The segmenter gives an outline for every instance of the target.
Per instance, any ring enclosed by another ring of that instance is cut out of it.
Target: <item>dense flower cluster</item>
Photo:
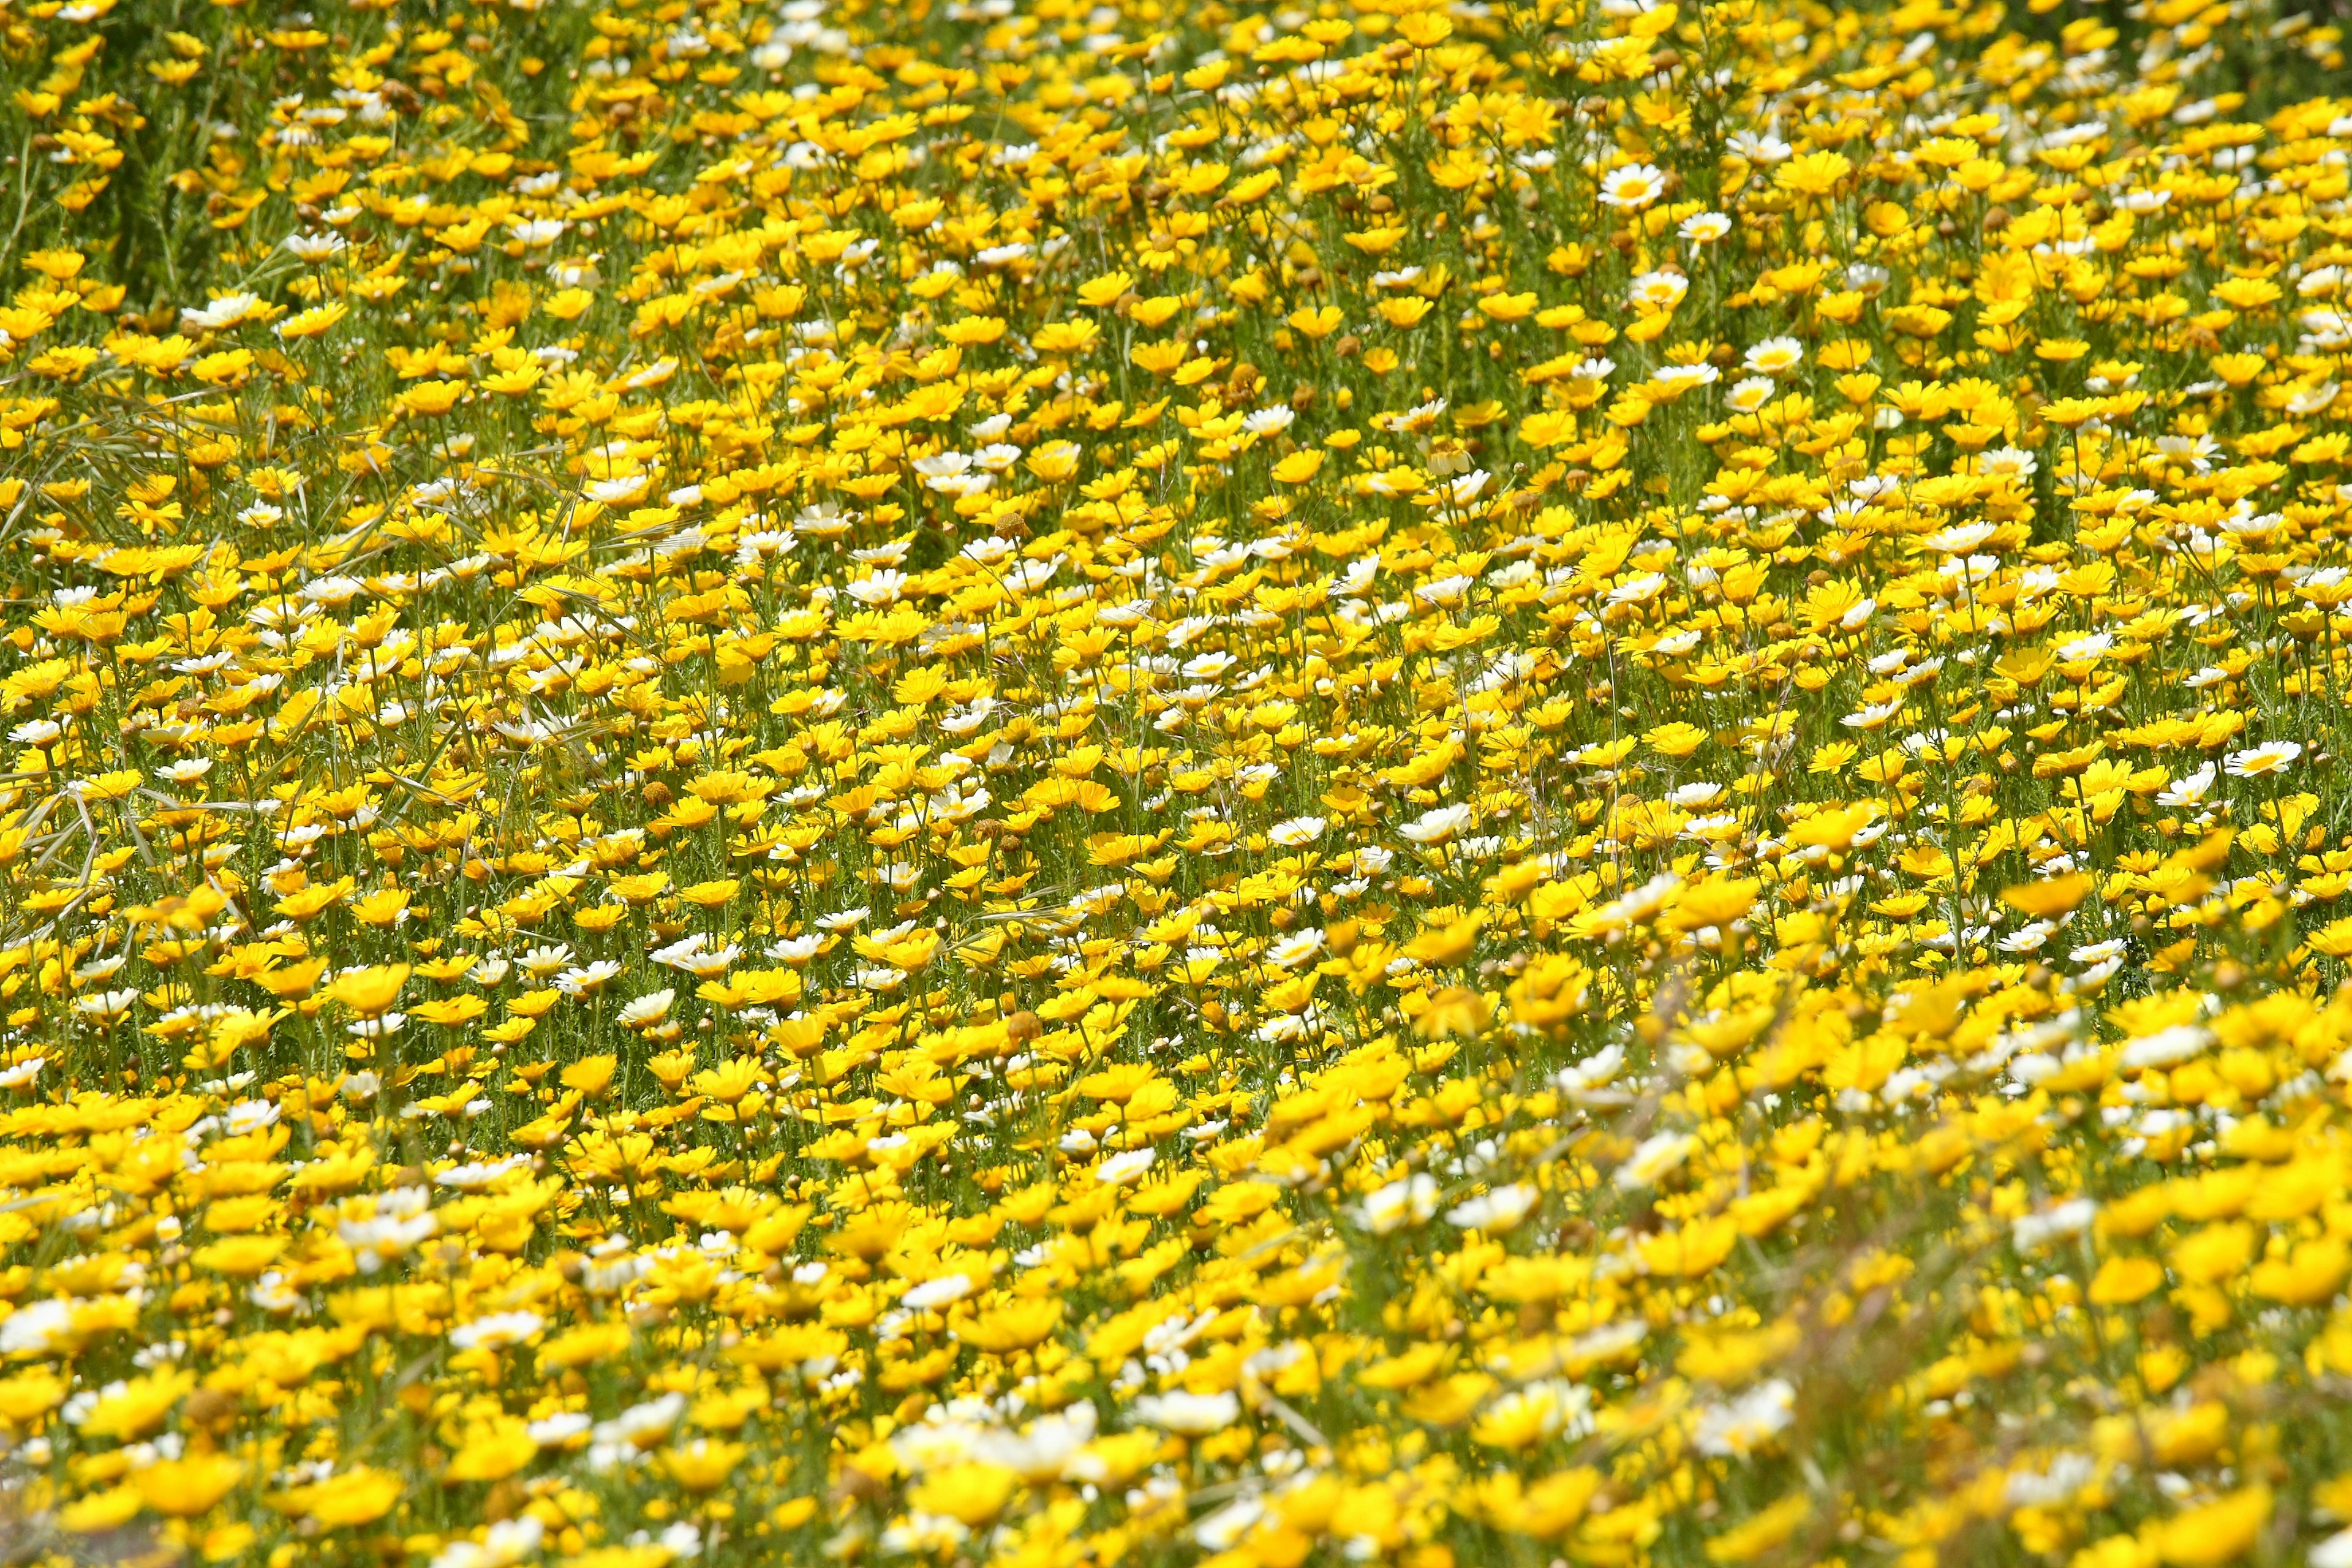
[[[12,1551],[32,1560],[653,1568],[674,1563],[1863,1564],[2351,1565],[2352,794],[2336,788],[2352,614],[2352,112],[2337,28],[2251,0],[1826,6],[1805,0],[1328,0],[1277,8],[1141,0],[334,0],[315,11],[2,0],[0,586],[0,1472]]]

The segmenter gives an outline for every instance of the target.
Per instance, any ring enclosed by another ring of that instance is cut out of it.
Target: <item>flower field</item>
[[[2352,626],[2352,99],[2337,26],[2264,0],[1820,5],[1811,0],[1326,0],[1278,8],[1150,1],[319,0],[316,12],[181,0],[0,0],[0,1556],[11,1563],[597,1568],[794,1563],[1770,1567],[2352,1568],[2352,787],[2341,787]]]

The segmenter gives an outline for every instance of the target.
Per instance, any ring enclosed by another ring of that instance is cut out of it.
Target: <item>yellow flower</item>
[[[1521,1488],[1516,1476],[1506,1473],[1481,1489],[1481,1503],[1488,1515],[1499,1527],[1542,1539],[1556,1540],[1572,1529],[1583,1517],[1602,1486],[1603,1475],[1589,1466],[1553,1473]]]
[[[272,1500],[273,1505],[289,1513],[306,1515],[328,1529],[333,1529],[370,1523],[387,1515],[400,1500],[405,1485],[398,1474],[361,1465],[340,1472],[326,1481],[295,1489]]]
[[[742,1444],[698,1438],[686,1447],[664,1450],[659,1458],[663,1470],[688,1492],[706,1493],[717,1489],[737,1468],[748,1449]]]
[[[155,1512],[185,1519],[205,1513],[220,1501],[243,1479],[244,1464],[224,1454],[198,1452],[179,1459],[163,1460],[133,1473],[131,1479],[139,1497]]]
[[[390,1010],[410,975],[410,965],[375,966],[337,977],[328,987],[328,995],[362,1017],[375,1017]]]
[[[487,1423],[468,1432],[464,1442],[441,1473],[445,1483],[499,1480],[525,1468],[534,1460],[540,1447],[522,1421],[505,1420]]]
[[[969,1321],[957,1325],[951,1331],[959,1339],[979,1350],[994,1354],[1030,1349],[1049,1338],[1064,1318],[1064,1306],[1057,1300],[1046,1299],[1009,1302],[1002,1307],[986,1310]]]
[[[1081,302],[1094,308],[1100,308],[1113,303],[1131,288],[1134,279],[1128,272],[1114,270],[1094,278],[1080,285],[1077,293]]]
[[[592,1098],[602,1096],[612,1082],[617,1068],[617,1058],[609,1053],[580,1058],[565,1067],[559,1076],[564,1086]]]
[[[927,1474],[909,1489],[909,1501],[924,1511],[954,1519],[968,1527],[981,1527],[998,1516],[1010,1500],[1020,1479],[1014,1471],[999,1464],[955,1464]]]
[[[0,1417],[20,1429],[63,1402],[68,1388],[60,1379],[47,1370],[36,1369],[0,1381]]]
[[[1829,195],[1851,174],[1853,164],[1843,153],[1831,150],[1818,150],[1793,157],[1773,171],[1773,183],[1778,188],[1803,195],[1819,196]]]
[[[1779,1547],[1791,1538],[1812,1517],[1814,1507],[1811,1498],[1802,1491],[1790,1494],[1734,1528],[1713,1537],[1705,1544],[1708,1561],[1725,1565],[1748,1563]]]
[[[59,1511],[58,1522],[66,1531],[78,1534],[99,1535],[121,1529],[134,1520],[146,1500],[139,1486],[127,1484],[108,1489],[91,1492],[73,1500]]]
[[[173,1409],[195,1384],[194,1376],[183,1371],[167,1370],[128,1383],[102,1394],[81,1424],[86,1436],[125,1441],[140,1438],[157,1429]]]
[[[1294,486],[1303,485],[1313,479],[1320,470],[1326,459],[1326,452],[1317,448],[1302,448],[1286,456],[1274,465],[1272,475],[1278,483]]]
[[[1710,738],[1706,729],[1683,721],[1675,721],[1651,729],[1644,738],[1650,747],[1664,755],[1679,760],[1690,756]]]
[[[2104,1260],[2091,1282],[2087,1297],[2095,1306],[2126,1305],[2140,1300],[2163,1287],[2164,1268],[2152,1258],[2134,1257],[2112,1257]]]
[[[2297,1245],[2288,1256],[2256,1263],[2249,1277],[2249,1288],[2258,1296],[2299,1306],[2317,1305],[2333,1298],[2352,1267],[2352,1250],[2341,1240],[2326,1237]]]
[[[247,1235],[229,1237],[197,1249],[192,1259],[197,1267],[242,1279],[256,1277],[277,1261],[288,1247],[287,1238],[278,1236]]]
[[[2252,1550],[2272,1513],[2273,1496],[2268,1485],[2256,1485],[2228,1495],[2217,1501],[2189,1510],[2154,1528],[2154,1542],[2160,1559],[2171,1568],[2220,1568]]]

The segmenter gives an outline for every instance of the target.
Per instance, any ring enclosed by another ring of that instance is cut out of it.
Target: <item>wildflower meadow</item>
[[[0,1562],[31,1564],[1402,1568],[2352,1568],[2352,79],[2334,11],[2254,0],[0,0]]]

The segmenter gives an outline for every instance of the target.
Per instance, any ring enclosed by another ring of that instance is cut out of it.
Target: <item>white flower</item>
[[[2079,1234],[2087,1229],[2096,1217],[2097,1206],[2092,1199],[2079,1197],[2061,1203],[2041,1212],[2019,1216],[2012,1224],[2012,1243],[2019,1251],[2032,1251],[2054,1240]]]
[[[339,234],[331,232],[323,234],[298,234],[289,236],[283,242],[285,249],[305,262],[317,262],[329,259],[348,248],[348,242]]]
[[[1192,1527],[1193,1540],[1204,1550],[1213,1553],[1224,1553],[1235,1547],[1265,1513],[1265,1503],[1256,1497],[1244,1496],[1202,1518]]]
[[[2336,401],[2340,392],[2339,384],[2331,381],[2300,391],[2289,399],[2285,406],[2287,414],[2298,417],[2309,417],[2326,411]]]
[[[1661,1131],[1646,1139],[1615,1171],[1612,1179],[1619,1189],[1629,1192],[1654,1184],[1659,1178],[1684,1163],[1696,1146],[1696,1140],[1688,1133]]]
[[[1096,1180],[1100,1184],[1112,1186],[1123,1185],[1139,1178],[1150,1169],[1156,1162],[1156,1151],[1147,1147],[1119,1153],[1102,1162],[1095,1170]]]
[[[630,1444],[639,1448],[651,1448],[676,1426],[686,1414],[688,1402],[684,1394],[673,1391],[656,1399],[631,1407],[614,1419],[598,1424],[593,1428],[594,1436],[601,1441]]]
[[[1244,416],[1243,423],[1245,432],[1261,437],[1277,434],[1288,428],[1296,418],[1295,411],[1287,405],[1277,405],[1267,408],[1254,410]]]
[[[1622,1072],[1626,1061],[1622,1045],[1612,1043],[1585,1060],[1562,1068],[1553,1079],[1564,1095],[1580,1104],[1622,1103],[1629,1097],[1606,1088]]]
[[[1679,237],[1694,244],[1710,245],[1727,236],[1733,227],[1730,219],[1722,213],[1708,211],[1696,214],[1682,222],[1677,230]]]
[[[1688,280],[1682,273],[1654,269],[1636,276],[1629,286],[1629,303],[1656,310],[1668,310],[1679,304],[1688,291]]]
[[[1510,1184],[1469,1199],[1447,1213],[1446,1220],[1458,1227],[1496,1233],[1509,1230],[1518,1225],[1534,1207],[1540,1194],[1535,1187],[1525,1184]]]
[[[2301,755],[2303,748],[2299,743],[2286,741],[2271,741],[2252,748],[2231,752],[2226,759],[2226,770],[2232,777],[2257,778],[2283,772]]]
[[[1398,830],[1401,836],[1414,843],[1427,845],[1443,844],[1474,824],[1475,816],[1472,807],[1458,804],[1430,808],[1412,823],[1402,825]]]
[[[243,322],[262,310],[262,302],[257,296],[247,291],[225,295],[214,296],[204,309],[183,309],[181,315],[183,328],[200,331],[220,330]]]
[[[395,1189],[375,1195],[373,1217],[351,1217],[338,1222],[338,1236],[352,1251],[362,1273],[374,1273],[388,1260],[403,1254],[438,1232],[438,1217],[429,1211],[430,1188],[416,1186]]]
[[[906,574],[892,568],[887,568],[852,581],[847,585],[846,591],[860,603],[871,606],[879,606],[893,603],[901,596],[908,581]]]
[[[453,1346],[462,1351],[478,1348],[499,1349],[524,1342],[544,1326],[544,1320],[538,1314],[525,1310],[488,1316],[451,1330],[448,1337]]]
[[[2113,648],[2114,643],[2112,635],[2102,632],[2071,639],[2055,649],[2055,658],[2063,663],[2098,660]]]
[[[461,1163],[436,1175],[433,1180],[436,1185],[467,1191],[488,1186],[515,1171],[529,1167],[532,1162],[530,1156],[519,1154],[495,1161]]]
[[[697,932],[669,945],[655,951],[651,955],[655,961],[700,978],[711,978],[723,972],[741,952],[740,946],[732,943],[715,951],[706,947],[709,939],[703,933]]]
[[[2311,1549],[2305,1559],[2309,1568],[2352,1568],[2352,1528],[2332,1535]]]
[[[341,609],[367,592],[367,584],[353,576],[324,576],[311,579],[301,585],[301,595],[315,605],[323,605],[331,609]]]
[[[2192,807],[2203,804],[2217,777],[2214,763],[2207,762],[2193,772],[2171,783],[2157,797],[2158,805],[2175,809]]]
[[[1802,345],[1795,339],[1784,335],[1763,340],[1748,350],[1742,361],[1746,368],[1761,374],[1776,376],[1794,369],[1803,358]]]
[[[1997,531],[1995,525],[1980,521],[1945,528],[1928,535],[1921,542],[1930,550],[1945,555],[1966,555],[1990,537]],[[1882,673],[1874,668],[1874,673]]]
[[[572,952],[568,944],[558,942],[539,945],[522,954],[516,962],[534,980],[544,979],[572,963]],[[496,984],[477,973],[475,978],[484,984]]]
[[[1728,141],[1731,151],[1752,163],[1770,164],[1785,161],[1793,154],[1794,149],[1791,144],[1769,133],[1762,134],[1743,131],[1734,134]]]
[[[490,1524],[482,1542],[461,1541],[450,1543],[431,1560],[430,1568],[509,1568],[540,1551],[546,1527],[540,1519],[527,1514]],[[587,1417],[576,1417],[584,1424]]]
[[[641,475],[591,480],[583,488],[583,493],[591,500],[604,505],[624,504],[636,500],[645,494],[648,487],[648,479]]]
[[[1732,1457],[1747,1455],[1793,1423],[1794,1389],[1786,1380],[1776,1378],[1765,1382],[1732,1401],[1703,1409],[1693,1431],[1693,1443],[1699,1452],[1709,1457]]]
[[[1238,662],[1234,656],[1222,649],[1192,657],[1182,665],[1181,673],[1187,679],[1211,681],[1218,680]]]
[[[1265,961],[1276,967],[1286,970],[1296,968],[1311,961],[1324,945],[1324,932],[1320,928],[1308,927],[1283,938],[1267,950]]]
[[[69,1300],[52,1298],[24,1306],[0,1321],[0,1354],[46,1354],[54,1342],[70,1329],[73,1313]]]
[[[2056,931],[2055,925],[2046,921],[2036,921],[2000,939],[1998,944],[2002,952],[2016,954],[2038,951]]]
[[[675,990],[665,988],[632,1000],[621,1009],[617,1018],[626,1027],[640,1028],[657,1021],[667,1015],[675,999]]]
[[[935,1405],[923,1420],[901,1427],[887,1439],[894,1457],[907,1471],[917,1474],[968,1462],[976,1453],[986,1431],[968,1419],[957,1419]]]
[[[141,994],[133,988],[105,991],[78,998],[74,1005],[75,1010],[86,1016],[101,1021],[110,1021],[127,1014]]]
[[[2004,446],[1983,452],[1979,458],[1979,473],[1988,477],[2023,479],[2031,477],[2038,471],[2038,459],[2032,454],[2015,447]]]
[[[541,1447],[560,1447],[589,1433],[594,1425],[593,1418],[584,1413],[560,1412],[530,1424],[526,1429],[527,1435]]]
[[[1475,584],[1475,578],[1465,574],[1455,574],[1436,579],[1416,587],[1413,592],[1415,597],[1424,603],[1443,606],[1459,603],[1468,589]]]
[[[1178,1391],[1137,1398],[1133,1406],[1136,1416],[1146,1424],[1185,1436],[1202,1436],[1230,1426],[1240,1415],[1240,1401],[1230,1392],[1198,1394]]]
[[[1326,818],[1309,816],[1287,819],[1274,826],[1267,833],[1269,843],[1285,847],[1296,847],[1313,842],[1321,836],[1327,826]]]
[[[565,969],[557,977],[557,988],[564,994],[573,996],[593,995],[622,973],[622,965],[614,960],[599,959],[586,965]]]
[[[1623,209],[1639,210],[1654,203],[1664,191],[1664,174],[1648,163],[1625,166],[1610,172],[1601,181],[1598,199],[1607,205]]]
[[[1325,1021],[1319,1010],[1310,1006],[1302,1015],[1277,1013],[1257,1026],[1255,1037],[1262,1041],[1276,1044],[1290,1044],[1314,1037],[1324,1030]]]
[[[2178,1024],[2127,1041],[2119,1062],[2127,1070],[2168,1067],[2200,1055],[2213,1040],[2210,1032],[2194,1024]]]
[[[1095,1433],[1099,1417],[1092,1403],[1080,1402],[1035,1420],[1017,1435],[998,1430],[982,1431],[973,1445],[973,1457],[1011,1468],[1033,1484],[1060,1479],[1067,1467]]]
[[[880,1544],[885,1554],[950,1558],[971,1535],[970,1528],[952,1517],[912,1510],[902,1520],[892,1522],[882,1533]]]
[[[1357,1217],[1363,1227],[1377,1236],[1390,1235],[1410,1224],[1424,1223],[1434,1214],[1439,1190],[1436,1181],[1426,1173],[1418,1173],[1385,1185],[1366,1195],[1357,1209]]]
[[[1609,603],[1612,605],[1644,603],[1664,592],[1668,585],[1668,580],[1662,573],[1651,572],[1638,574],[1616,584],[1609,593]]]
[[[2062,1504],[2096,1479],[2100,1466],[2088,1454],[2068,1450],[2053,1456],[2045,1472],[2021,1470],[2011,1473],[2004,1486],[2004,1501],[2011,1507],[2040,1506],[2048,1507]]]
[[[1850,728],[1874,730],[1881,727],[1901,710],[1902,704],[1898,701],[1867,705],[1856,711],[1841,717],[1840,722]]]
[[[969,1295],[975,1287],[968,1274],[957,1273],[925,1281],[908,1288],[900,1300],[902,1306],[911,1310],[929,1310],[946,1306]]]

